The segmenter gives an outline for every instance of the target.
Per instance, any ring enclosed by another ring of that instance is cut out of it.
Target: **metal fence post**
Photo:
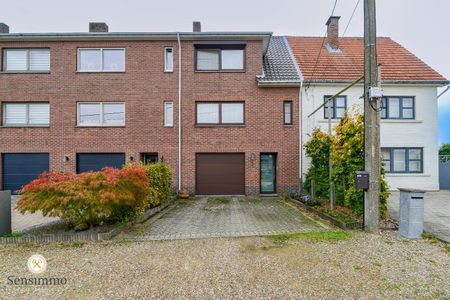
[[[12,229],[11,220],[11,191],[0,191],[0,235],[7,234],[11,234]]]

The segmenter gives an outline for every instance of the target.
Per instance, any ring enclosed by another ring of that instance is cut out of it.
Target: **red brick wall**
[[[0,128],[0,153],[27,152],[50,152],[50,169],[75,171],[76,153],[87,152],[125,152],[127,161],[132,157],[137,161],[143,152],[157,152],[174,168],[174,185],[177,185],[178,127],[178,48],[175,41],[128,41],[124,42],[54,42],[0,43],[0,47],[51,47],[51,74],[0,74],[0,101],[50,101],[50,128]],[[295,188],[298,184],[298,88],[257,88],[256,75],[262,74],[262,41],[248,41],[246,49],[246,73],[199,73],[194,70],[194,48],[191,41],[183,41],[183,175],[182,186],[194,192],[195,186],[195,152],[246,152],[246,184],[248,193],[257,193],[259,189],[259,152],[278,152],[277,184],[280,190]],[[195,102],[201,100],[245,100],[245,113],[246,123],[244,127],[195,128]],[[76,105],[78,101],[122,101],[126,103],[126,126],[121,128],[76,128]],[[76,51],[78,47],[126,47],[126,73],[76,73]],[[174,128],[163,128],[163,103],[168,100],[174,101]],[[289,127],[283,125],[283,100],[294,100],[294,125]],[[164,73],[164,60],[163,51],[165,46],[173,46],[175,56],[173,73]],[[64,163],[64,156],[68,156],[70,160]]]

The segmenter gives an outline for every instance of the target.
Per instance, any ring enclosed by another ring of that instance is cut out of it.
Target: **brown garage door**
[[[245,155],[241,153],[203,153],[199,154],[196,154],[196,194],[201,195],[241,195],[245,194]]]

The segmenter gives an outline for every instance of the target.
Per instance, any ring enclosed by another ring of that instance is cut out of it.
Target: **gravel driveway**
[[[116,241],[79,244],[23,245],[0,246],[0,256],[2,260],[0,271],[0,299],[147,299],[151,298],[176,299],[295,299],[303,298],[322,299],[393,299],[410,298],[450,299],[450,257],[441,246],[422,240],[408,241],[400,240],[394,233],[372,234],[355,232],[353,239],[336,242],[301,239],[292,240],[282,243],[272,238],[254,237],[132,242]],[[66,286],[18,286],[6,285],[7,276],[34,277],[26,268],[26,262],[29,256],[36,253],[44,255],[48,261],[48,270],[42,276],[68,278]]]

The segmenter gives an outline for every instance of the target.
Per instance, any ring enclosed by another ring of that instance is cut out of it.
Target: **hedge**
[[[21,196],[17,208],[21,213],[41,211],[44,216],[57,217],[68,221],[74,226],[85,223],[93,226],[105,222],[113,223],[123,221],[141,213],[149,206],[147,199],[149,184],[146,168],[137,164],[133,164],[121,169],[105,168],[99,172],[89,172],[78,174],[70,172],[53,172],[40,174],[39,178],[26,185],[20,192]]]

